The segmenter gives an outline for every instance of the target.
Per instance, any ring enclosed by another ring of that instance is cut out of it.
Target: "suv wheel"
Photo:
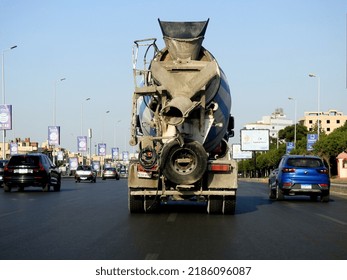
[[[60,178],[59,180],[55,186],[54,185],[54,190],[55,192],[59,192],[61,188],[61,183]]]
[[[282,191],[279,187],[277,183],[276,190],[276,200],[280,201],[283,200],[284,200],[284,195]]]
[[[4,184],[3,189],[4,187],[4,192],[11,192],[11,187],[7,186],[9,185]]]

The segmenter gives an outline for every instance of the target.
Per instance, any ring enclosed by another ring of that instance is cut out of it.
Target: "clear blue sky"
[[[61,126],[61,146],[77,151],[76,137],[81,134],[81,107],[83,103],[83,135],[87,134],[87,128],[93,128],[93,146],[103,139],[109,149],[114,146],[132,151],[128,146],[133,83],[131,59],[133,40],[154,37],[158,38],[158,47],[164,46],[157,19],[176,21],[210,20],[203,45],[212,52],[228,77],[233,99],[232,113],[236,121],[236,138],[230,142],[239,143],[239,131],[245,123],[257,121],[264,115],[269,115],[277,108],[282,108],[289,118],[294,119],[294,103],[288,100],[289,96],[297,99],[297,115],[301,118],[305,111],[315,111],[317,107],[317,79],[307,77],[310,72],[317,74],[321,81],[321,110],[337,109],[347,114],[346,63],[346,22],[347,0],[257,0],[209,0],[141,1],[112,1],[64,0],[54,1],[0,0],[0,52],[16,44],[16,49],[5,52],[6,104],[13,105],[14,129],[7,132],[7,139],[30,137],[32,141],[43,142],[47,137],[47,127],[53,124],[54,83],[61,78],[67,79],[57,83],[56,124]]]

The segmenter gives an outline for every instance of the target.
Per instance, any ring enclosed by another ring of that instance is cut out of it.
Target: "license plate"
[[[301,184],[301,189],[312,189],[312,185],[310,184]]]
[[[30,169],[15,169],[14,172],[15,173],[23,174],[32,173],[32,170]]]
[[[138,177],[141,178],[152,178],[152,173],[150,172],[146,172],[138,171]]]

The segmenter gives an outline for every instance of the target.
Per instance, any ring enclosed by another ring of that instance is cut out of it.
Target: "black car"
[[[8,162],[8,160],[0,160],[0,187],[4,186],[3,185],[3,181],[4,167]]]
[[[7,164],[4,169],[4,192],[10,192],[12,188],[18,188],[21,192],[26,187],[32,186],[37,187],[42,187],[43,191],[49,191],[51,186],[53,186],[54,191],[60,191],[61,185],[61,174],[58,168],[55,166],[47,155],[40,153],[35,153],[31,154],[20,154],[12,156]]]

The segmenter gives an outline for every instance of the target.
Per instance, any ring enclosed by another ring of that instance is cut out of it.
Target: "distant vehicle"
[[[4,167],[8,162],[8,160],[0,160],[0,187],[4,186],[3,185],[3,184],[4,180],[3,182]]]
[[[113,179],[111,178],[118,180],[120,179],[119,173],[118,173],[116,168],[112,167],[108,167],[104,169],[102,173],[102,180],[106,180],[106,178],[108,178]]]
[[[284,155],[282,158],[277,169],[271,172],[268,183],[269,183],[269,199],[283,200],[286,195],[305,195],[310,196],[311,200],[315,201],[319,195],[322,202],[328,202],[330,198],[330,182],[329,173],[322,159],[317,156],[293,155]]]
[[[128,176],[128,174],[126,166],[122,165],[119,170],[119,174],[121,178],[127,178]]]
[[[61,187],[61,174],[58,168],[55,166],[47,155],[39,153],[29,154],[13,155],[7,164],[4,168],[4,191],[9,193],[13,187],[18,187],[20,191],[23,191],[25,187],[33,186],[42,187],[43,191],[49,191],[51,186],[53,186],[54,191],[60,191]]]
[[[81,165],[79,166],[78,166],[76,171],[75,174],[75,182],[77,183],[83,181],[89,181],[95,183],[96,181],[96,172],[91,166],[87,165]]]

